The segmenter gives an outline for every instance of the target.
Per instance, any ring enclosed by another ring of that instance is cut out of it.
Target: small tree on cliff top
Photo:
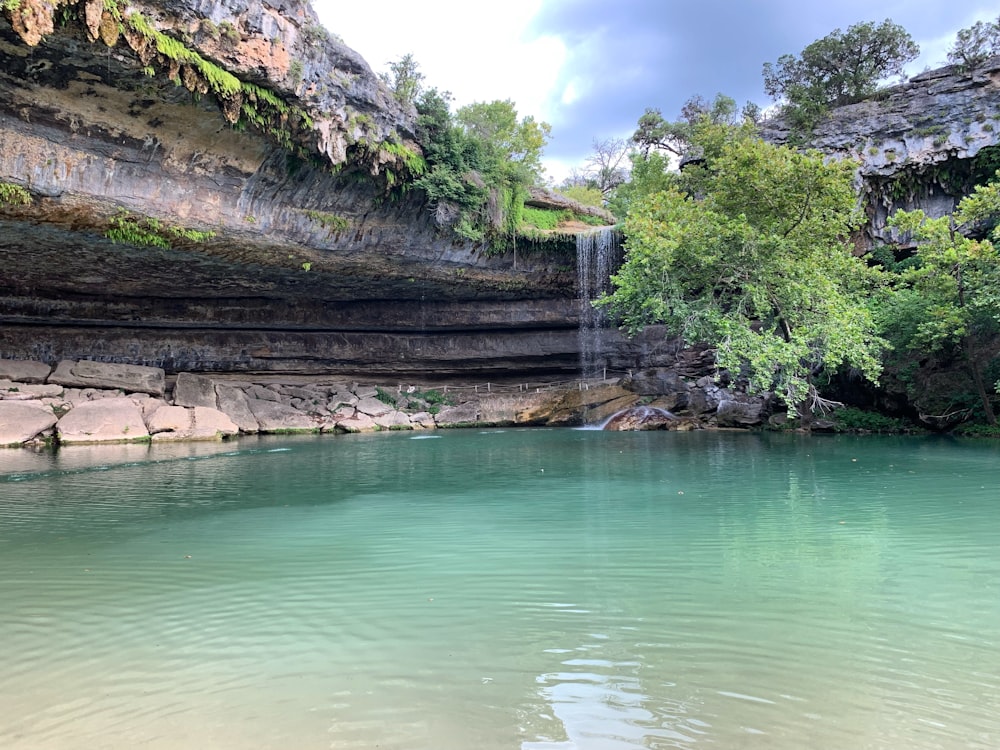
[[[399,102],[408,105],[414,105],[423,90],[424,75],[419,70],[419,65],[411,53],[407,53],[398,60],[389,63],[389,71],[378,74],[380,78],[392,91],[394,96]]]
[[[904,28],[887,19],[879,24],[870,22],[851,25],[845,33],[839,29],[807,46],[799,55],[783,54],[776,63],[766,63],[763,68],[764,85],[767,95],[787,102],[794,122],[809,130],[829,107],[854,102],[874,94],[882,81],[894,75],[901,75],[906,64],[917,57],[920,49]]]
[[[967,69],[974,68],[980,65],[991,56],[1000,54],[1000,17],[997,21],[985,23],[981,21],[968,28],[958,31],[954,42],[947,55],[949,62],[960,65]]]

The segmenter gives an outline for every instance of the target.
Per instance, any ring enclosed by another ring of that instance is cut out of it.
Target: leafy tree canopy
[[[461,108],[456,115],[451,112],[451,96],[433,88],[422,92],[416,102],[418,114],[417,137],[423,149],[429,170],[413,184],[426,192],[442,223],[451,225],[457,233],[469,239],[499,242],[501,237],[515,231],[519,223],[527,186],[540,179],[542,150],[548,137],[550,127],[529,117],[519,119],[511,101],[478,103]]]
[[[414,105],[418,113],[416,133],[427,168],[412,184],[426,193],[441,225],[449,225],[466,239],[495,241],[516,231],[528,185],[542,180],[541,155],[551,133],[550,126],[531,117],[519,118],[511,100],[475,103],[453,112],[451,94],[423,86],[424,77],[412,54],[405,54],[380,76],[401,103]]]
[[[879,24],[869,22],[852,25],[844,33],[839,29],[807,46],[798,56],[790,54],[782,55],[776,63],[766,63],[763,68],[765,92],[777,100],[787,101],[793,121],[810,129],[828,107],[857,101],[875,93],[880,83],[893,75],[902,75],[905,64],[918,57],[919,48],[904,28],[887,19]]]
[[[677,157],[684,157],[690,148],[695,129],[705,122],[734,125],[740,121],[741,117],[734,99],[719,93],[710,103],[698,94],[691,98],[683,105],[680,119],[672,122],[665,119],[659,110],[648,108],[640,118],[637,129],[631,138],[644,155],[652,151],[665,151]],[[753,114],[752,105],[747,105],[744,109],[744,114]]]
[[[514,103],[510,100],[498,100],[491,102],[478,102],[459,108],[455,118],[470,137],[478,139],[497,160],[518,165],[535,181],[540,181],[543,171],[541,156],[550,136],[551,127],[548,123],[536,121],[533,117],[527,116],[519,120]]]
[[[820,403],[815,385],[819,377],[842,367],[854,367],[873,380],[879,373],[878,354],[881,346],[867,302],[881,275],[854,256],[845,235],[858,220],[850,163],[825,163],[818,154],[804,154],[762,142],[744,129],[705,124],[691,138],[705,153],[705,164],[696,180],[697,192],[682,191],[683,182],[635,200],[625,223],[627,260],[613,280],[616,291],[600,301],[633,333],[648,324],[663,323],[690,342],[704,341],[716,348],[719,365],[748,378],[756,391],[774,390],[785,402],[805,413]]]
[[[706,147],[717,151],[719,144],[737,130],[747,135],[753,132],[760,117],[759,107],[749,102],[739,111],[735,99],[720,93],[710,102],[698,94],[685,101],[678,121],[666,121],[659,110],[649,109],[641,116],[631,142],[635,147],[629,154],[631,165],[629,181],[617,187],[608,198],[608,208],[618,216],[625,216],[632,204],[640,198],[678,184],[679,176],[675,168],[685,161],[689,162],[684,171],[689,177],[700,170],[691,163],[704,159]]]

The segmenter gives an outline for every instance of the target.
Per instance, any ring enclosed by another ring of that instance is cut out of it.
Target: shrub
[[[850,407],[845,407],[834,412],[833,419],[837,431],[850,432],[899,433],[915,431],[919,429],[906,419],[890,417],[876,412],[872,412]]]

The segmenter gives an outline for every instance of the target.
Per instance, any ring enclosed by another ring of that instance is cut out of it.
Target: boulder
[[[0,401],[0,447],[18,446],[31,439],[54,426],[58,418],[49,410],[25,403],[10,401]]]
[[[365,432],[370,432],[375,430],[376,424],[373,418],[363,413],[355,413],[349,416],[335,420],[335,429],[342,432],[354,433]]]
[[[70,387],[112,389],[120,389],[128,392],[147,393],[154,396],[163,396],[165,391],[165,374],[164,369],[146,366],[96,362],[87,360],[76,361],[64,360],[59,362],[55,371],[48,377],[48,382]]]
[[[763,404],[759,401],[746,402],[733,400],[724,400],[719,403],[716,412],[717,425],[721,427],[749,427],[761,425],[764,419],[763,412]]]
[[[257,433],[259,429],[259,424],[249,407],[247,394],[241,388],[220,383],[215,386],[218,400],[218,409],[229,417],[239,428],[244,433]]]
[[[386,429],[413,429],[409,416],[399,411],[392,411],[388,413],[374,418],[375,423],[380,427]]]
[[[217,409],[206,407],[193,407],[193,427],[195,439],[219,439],[236,435],[239,431],[238,425],[224,413]]]
[[[394,407],[370,396],[366,396],[359,399],[355,407],[358,412],[376,418],[386,415],[394,411]]]
[[[378,393],[378,389],[373,386],[366,386],[355,384],[349,390],[360,399],[370,397],[374,398]]]
[[[695,385],[688,394],[687,410],[696,415],[716,412],[720,403],[725,400],[731,400],[731,395],[724,389],[719,387],[711,376],[704,376],[696,381]]]
[[[326,407],[329,412],[334,413],[338,411],[343,406],[351,407],[352,411],[355,406],[359,403],[360,399],[352,394],[348,393],[340,393],[335,395],[327,402]]]
[[[61,418],[56,425],[59,442],[63,444],[109,442],[131,442],[149,439],[149,435],[140,409],[131,399],[119,398],[84,402],[78,405]]]
[[[673,424],[678,421],[677,417],[668,411],[654,407],[646,406],[635,406],[615,414],[602,426],[602,430],[613,431],[641,431],[670,429]]]
[[[189,407],[202,407],[217,408],[216,386],[213,380],[205,376],[184,372],[178,374],[173,393],[173,401],[175,405]]]
[[[9,380],[24,383],[38,384],[45,383],[52,370],[51,366],[42,362],[19,360],[0,360],[0,380]]]
[[[173,406],[167,405],[159,408],[147,417],[146,422],[147,428],[151,436],[166,432],[181,432],[191,428],[193,415],[188,409],[182,406]]]
[[[254,384],[247,389],[246,394],[249,399],[253,400],[255,399],[280,403],[282,398],[281,394],[272,389],[256,384]]]
[[[436,427],[436,424],[433,415],[427,412],[419,412],[410,415],[409,420],[412,426],[423,429],[431,429]]]
[[[144,394],[135,394],[129,397],[142,412],[144,420],[148,422],[148,418],[157,410],[167,405],[166,401],[162,399],[156,399],[149,397]],[[144,395],[145,398],[139,397]]]
[[[259,431],[265,433],[306,432],[318,430],[318,426],[311,417],[284,404],[258,399],[250,399],[246,402],[252,414],[259,426]]]
[[[217,440],[237,434],[239,427],[221,411],[207,407],[164,406],[157,410],[148,418],[147,425],[154,441],[193,440]]]

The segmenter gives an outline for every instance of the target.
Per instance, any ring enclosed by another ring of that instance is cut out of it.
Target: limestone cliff
[[[919,74],[905,83],[884,90],[872,99],[833,109],[806,139],[805,145],[835,157],[853,160],[859,164],[859,176],[869,215],[867,238],[869,244],[894,240],[885,225],[886,219],[897,209],[921,208],[934,217],[949,214],[976,178],[992,175],[1000,165],[1000,156],[995,148],[1000,142],[1000,57],[994,57],[972,71],[953,65]],[[775,143],[787,143],[792,134],[786,122],[776,119],[764,124],[763,137]]]
[[[398,104],[362,59],[321,26],[308,3],[301,0],[181,0],[177,2],[133,2],[98,0],[24,0],[0,11],[0,182],[28,190],[30,205],[0,204],[0,357],[46,360],[89,358],[161,366],[169,370],[350,370],[453,373],[570,372],[577,361],[575,277],[571,245],[551,243],[538,253],[522,243],[516,252],[494,258],[486,249],[441,231],[419,192],[395,189],[421,154],[413,138],[415,112]]]

